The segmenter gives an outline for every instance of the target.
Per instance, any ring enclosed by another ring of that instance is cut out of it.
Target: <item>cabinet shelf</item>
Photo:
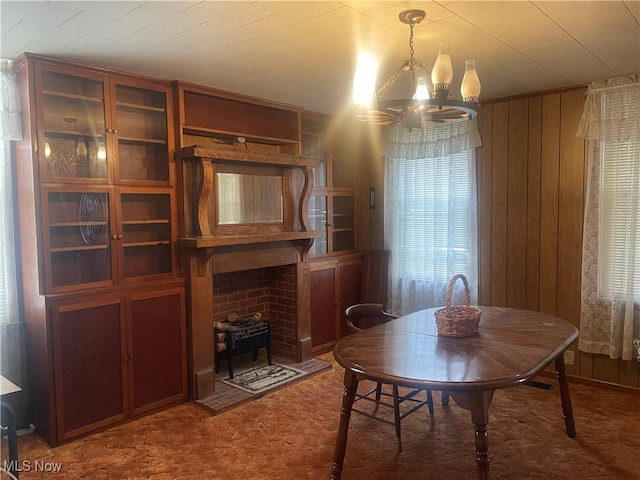
[[[70,252],[78,251],[99,250],[109,249],[109,245],[103,244],[100,245],[75,246],[64,247],[60,247],[52,248],[51,247],[50,252]]]
[[[87,225],[87,222],[81,222],[50,222],[49,225],[51,227],[82,227]],[[108,224],[106,220],[104,221],[91,221],[91,225],[95,226],[97,225],[104,226]]]
[[[85,96],[74,94],[60,92],[49,90],[43,90],[42,93],[47,96],[67,99],[76,102],[86,102],[97,103],[101,104],[104,103],[104,99],[100,97],[95,97]]]
[[[150,241],[146,242],[137,242],[123,243],[123,248],[136,247],[156,246],[161,245],[169,245],[172,243],[169,241]]]
[[[327,138],[326,137],[326,133],[309,131],[302,130],[302,135],[315,137],[323,139]]]
[[[122,225],[140,225],[161,224],[169,224],[171,220],[167,219],[149,219],[147,220],[132,220],[122,221]]]
[[[104,135],[92,133],[86,133],[70,131],[45,130],[45,137],[53,138],[76,139],[83,138],[87,138],[104,139]]]
[[[144,138],[128,137],[118,136],[119,142],[134,143],[139,144],[151,144],[166,145],[167,142],[166,139],[158,139]]]
[[[120,108],[137,111],[148,111],[152,112],[165,113],[165,109],[161,107],[157,107],[145,105],[129,103],[125,102],[117,102],[116,105]]]

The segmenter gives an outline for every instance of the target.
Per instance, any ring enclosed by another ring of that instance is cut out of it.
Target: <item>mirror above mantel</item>
[[[308,220],[307,205],[313,183],[312,168],[318,164],[320,159],[280,153],[262,152],[194,145],[182,149],[180,153],[181,174],[184,208],[184,234],[179,243],[188,248],[209,248],[270,242],[307,240],[310,245],[312,239],[322,234],[312,230]]]
[[[256,174],[225,172],[217,170],[215,179],[217,200],[217,225],[268,224],[284,223],[283,200],[283,177],[279,175],[268,175],[263,172]]]

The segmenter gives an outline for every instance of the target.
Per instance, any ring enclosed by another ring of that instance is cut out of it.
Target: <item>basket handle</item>
[[[451,279],[448,286],[446,300],[447,317],[450,313],[451,304],[451,300],[454,286],[457,280],[461,279],[464,285],[465,289],[466,303],[466,307],[470,307],[470,292],[468,282],[466,277],[462,274],[455,274]]]

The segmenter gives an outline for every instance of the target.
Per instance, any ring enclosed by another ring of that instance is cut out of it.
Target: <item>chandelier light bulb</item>
[[[445,100],[448,96],[450,85],[453,79],[453,69],[449,51],[449,45],[441,43],[439,47],[439,52],[433,67],[431,78],[434,89],[434,97],[438,100]]]
[[[419,76],[417,80],[416,89],[414,95],[414,99],[419,100],[428,100],[430,97],[429,88],[427,82],[427,78],[423,76]]]
[[[475,60],[467,60],[465,63],[465,72],[461,86],[461,94],[464,102],[469,102],[478,103],[481,90],[481,85],[475,66]]]
[[[51,154],[51,148],[48,142],[45,142],[44,147],[44,154],[45,158],[50,158]]]

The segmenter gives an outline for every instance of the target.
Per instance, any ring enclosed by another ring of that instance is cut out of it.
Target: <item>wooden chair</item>
[[[413,389],[407,393],[400,395],[398,386],[393,385],[391,394],[382,390],[383,383],[378,382],[375,388],[361,394],[356,392],[354,403],[352,411],[394,426],[398,443],[398,451],[401,452],[401,421],[406,417],[426,405],[429,409],[431,425],[433,428],[434,422],[433,396],[430,390]],[[350,306],[346,310],[346,322],[350,330],[355,333],[390,321],[398,317],[383,311],[382,304],[368,303],[363,303]],[[376,414],[380,405],[390,408],[394,411],[394,421],[392,422]],[[356,404],[361,401],[374,402],[374,409],[370,412],[359,409]],[[409,409],[401,413],[400,408],[405,401],[412,404]],[[391,397],[393,403],[388,403],[382,400],[383,397]],[[418,397],[421,392],[425,392],[426,398],[422,399]]]

